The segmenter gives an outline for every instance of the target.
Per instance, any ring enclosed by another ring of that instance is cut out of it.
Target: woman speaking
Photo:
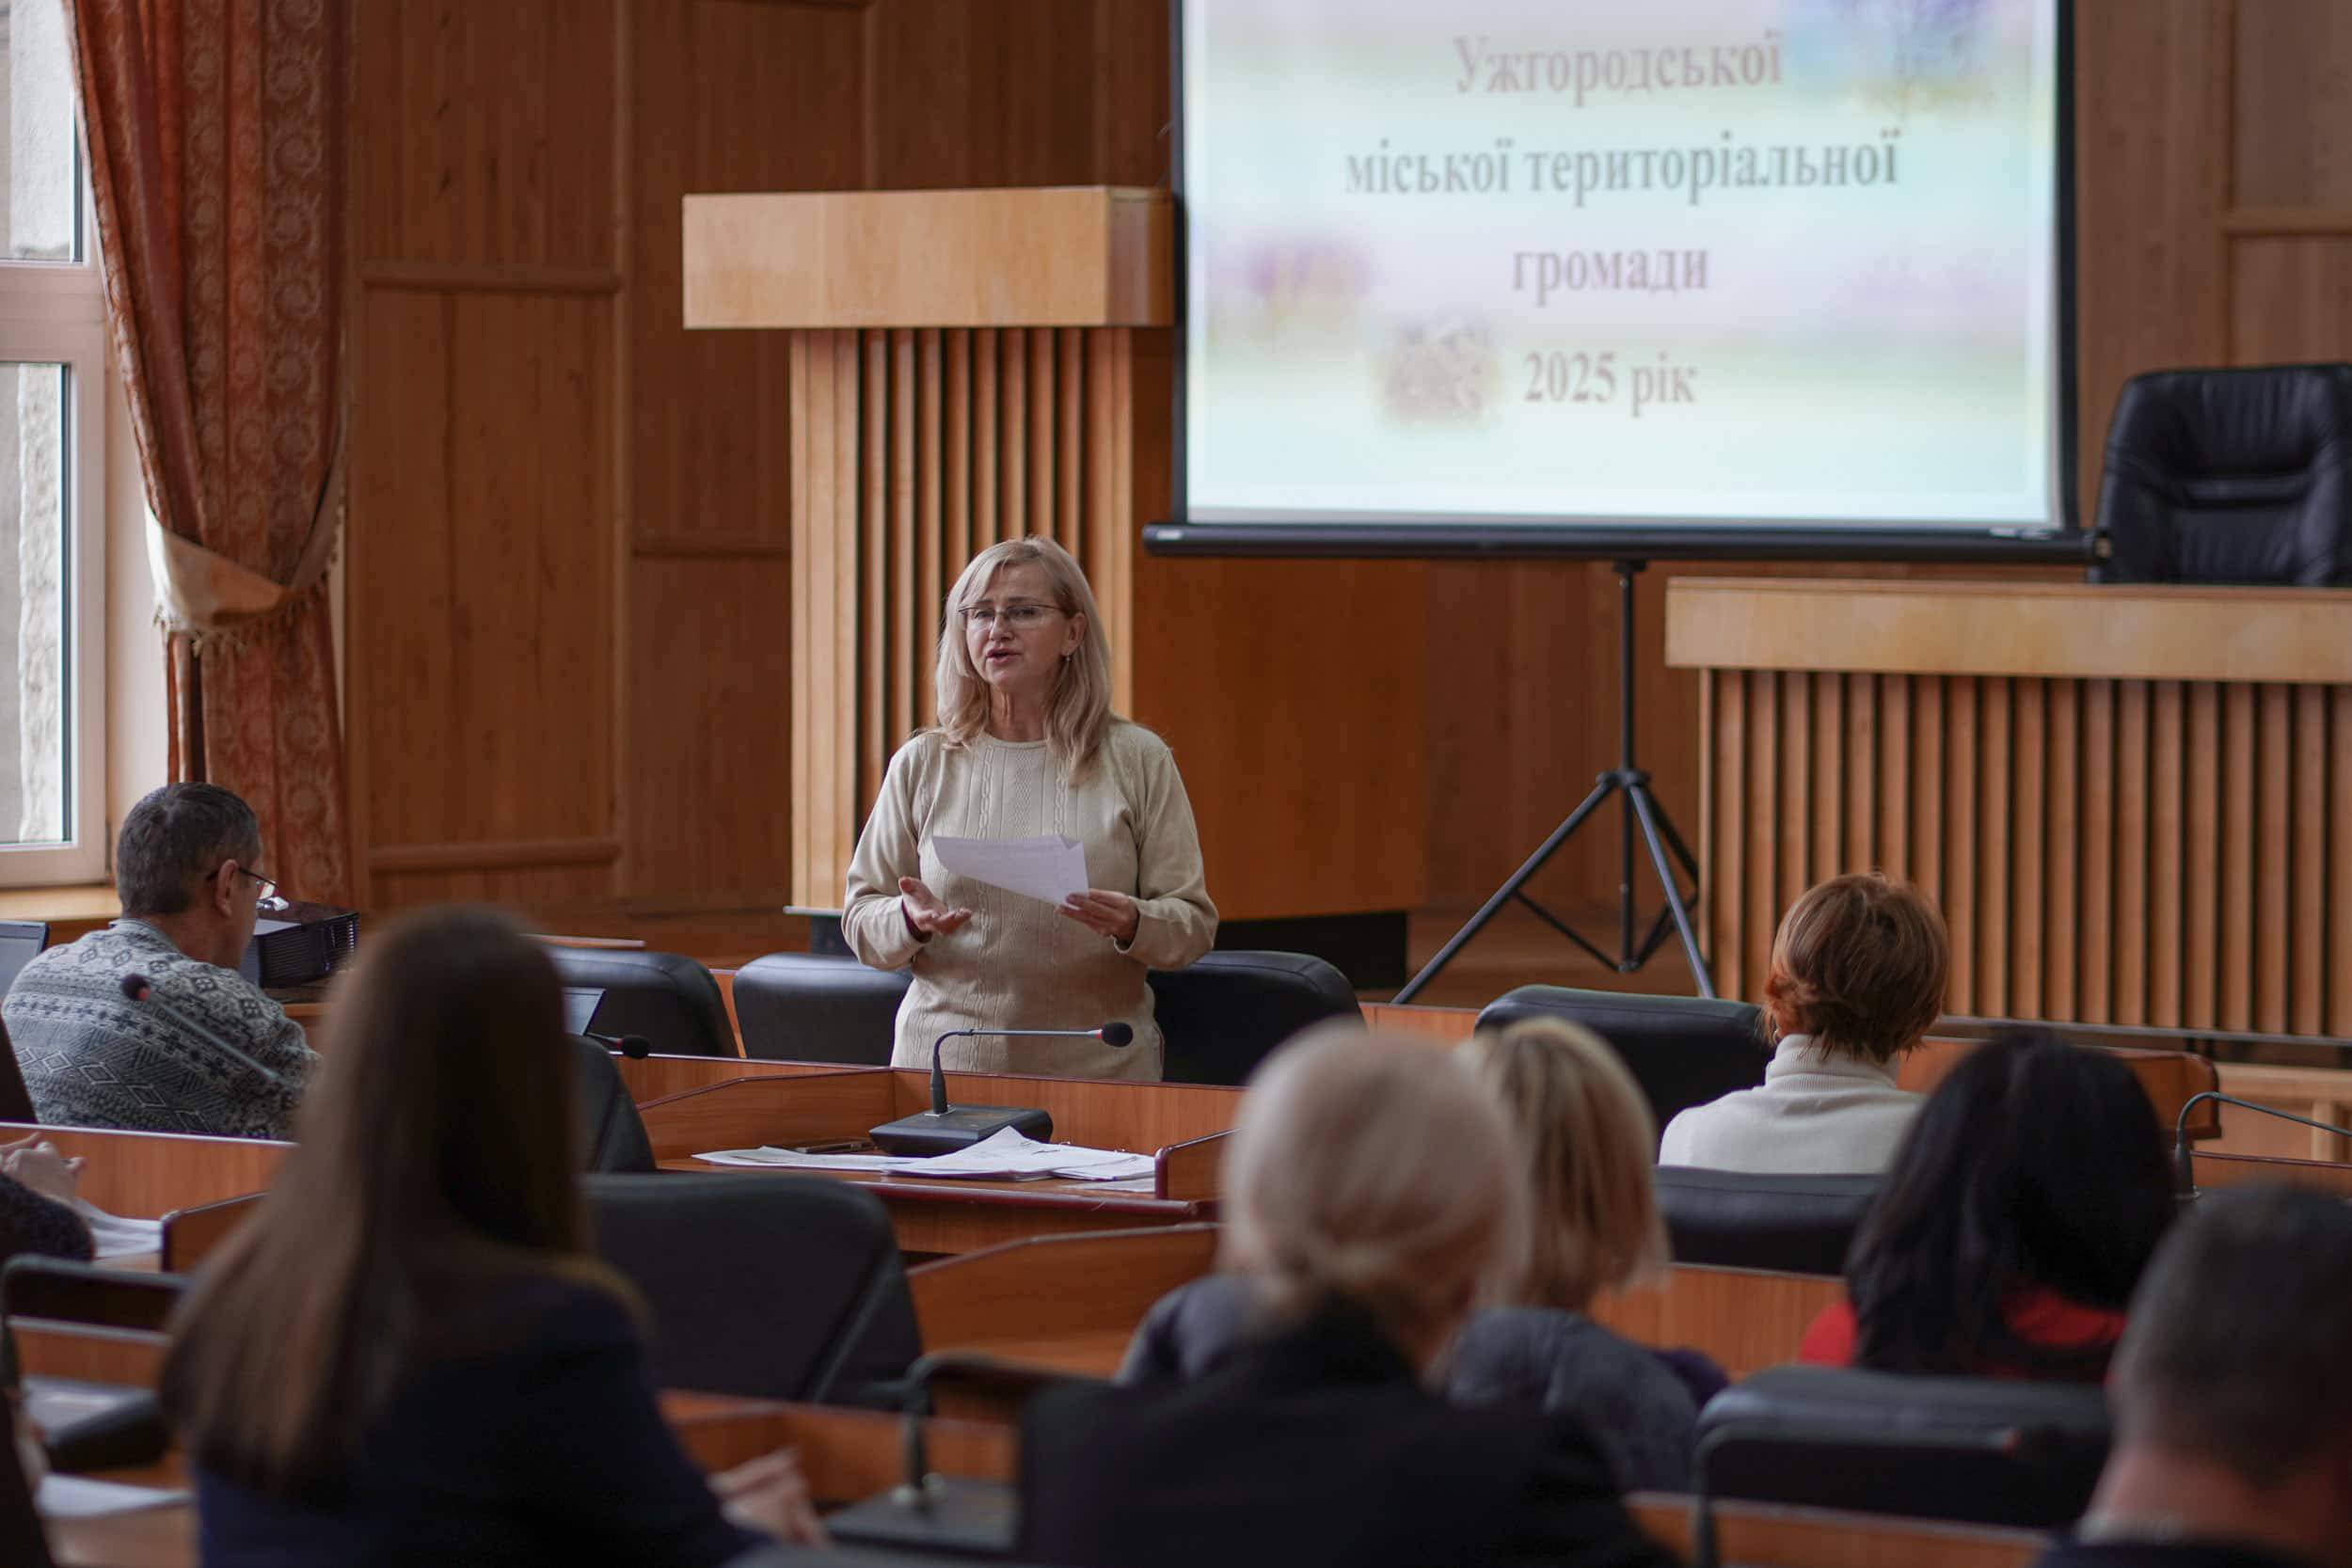
[[[1210,948],[1216,926],[1189,802],[1169,749],[1153,734],[1111,713],[1109,650],[1090,590],[1074,559],[1049,539],[1000,542],[973,558],[949,594],[936,660],[937,726],[915,735],[893,757],[850,868],[842,927],[852,952],[876,969],[912,968],[913,984],[898,1016],[894,1065],[928,1067],[934,1039],[954,1029],[1092,1029],[1117,1020],[1133,1025],[1135,1040],[1122,1050],[1089,1039],[970,1037],[947,1042],[943,1058],[952,1069],[1157,1080],[1163,1056],[1146,970],[1184,968]],[[1013,839],[1063,834],[1083,846],[1089,886],[1057,906],[947,872],[937,856],[934,838]]]

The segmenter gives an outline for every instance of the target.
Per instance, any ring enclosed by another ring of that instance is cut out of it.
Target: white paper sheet
[[[1083,847],[1074,840],[1058,834],[1018,839],[984,839],[934,836],[931,844],[944,866],[961,876],[1056,905],[1089,887]]]
[[[54,1519],[95,1518],[183,1502],[191,1496],[186,1490],[168,1490],[135,1486],[52,1473],[41,1481],[36,1496],[36,1508],[43,1517]]]
[[[103,1259],[161,1252],[161,1222],[114,1215],[77,1196],[74,1204],[92,1232],[94,1259]]]
[[[1052,1178],[1107,1182],[1152,1178],[1154,1168],[1152,1155],[1037,1142],[1008,1127],[975,1145],[949,1154],[925,1157],[854,1154],[818,1155],[774,1148],[714,1151],[696,1155],[695,1159],[717,1164],[890,1174],[973,1180],[1033,1180]]]

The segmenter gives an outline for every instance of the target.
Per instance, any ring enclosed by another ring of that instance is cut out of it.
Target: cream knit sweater
[[[1162,1047],[1145,972],[1185,967],[1211,948],[1218,916],[1207,894],[1194,817],[1172,755],[1165,743],[1143,727],[1115,720],[1089,775],[1073,784],[1064,781],[1044,742],[1012,743],[982,736],[966,747],[951,747],[938,731],[917,735],[895,754],[849,869],[843,923],[846,941],[861,961],[880,969],[912,967],[914,982],[898,1017],[894,1064],[927,1068],[935,1037],[957,1028],[1094,1028],[1113,1020],[1130,1022],[1136,1037],[1124,1050],[1088,1040],[972,1038],[947,1042],[942,1056],[950,1069],[1150,1080],[1162,1076]],[[1135,942],[1122,947],[1060,912],[1053,905],[949,874],[934,855],[932,836],[1016,838],[1051,833],[1068,835],[1084,846],[1090,887],[1132,894],[1140,905]],[[916,876],[951,907],[969,907],[974,917],[959,930],[919,942],[903,920],[897,883],[900,876]]]

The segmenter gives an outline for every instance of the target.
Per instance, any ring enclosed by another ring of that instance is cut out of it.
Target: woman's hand
[[[792,1449],[780,1449],[710,1478],[710,1483],[728,1518],[746,1528],[766,1532],[787,1543],[829,1547],[829,1537],[817,1514]]]
[[[86,1162],[82,1157],[64,1158],[55,1145],[35,1134],[15,1142],[0,1145],[0,1172],[38,1194],[72,1208],[77,1196],[79,1175]]]
[[[1139,910],[1133,896],[1115,891],[1089,889],[1073,895],[1059,908],[1061,913],[1119,942],[1132,942],[1139,927]]]
[[[973,911],[967,908],[950,908],[920,880],[914,878],[899,878],[902,915],[908,927],[922,940],[958,930],[972,918]]]

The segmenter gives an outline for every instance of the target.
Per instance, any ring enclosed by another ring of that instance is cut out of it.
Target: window
[[[0,0],[0,661],[16,678],[0,682],[0,886],[99,880],[105,871],[103,721],[103,483],[104,354],[103,296],[81,166],[64,0]]]

